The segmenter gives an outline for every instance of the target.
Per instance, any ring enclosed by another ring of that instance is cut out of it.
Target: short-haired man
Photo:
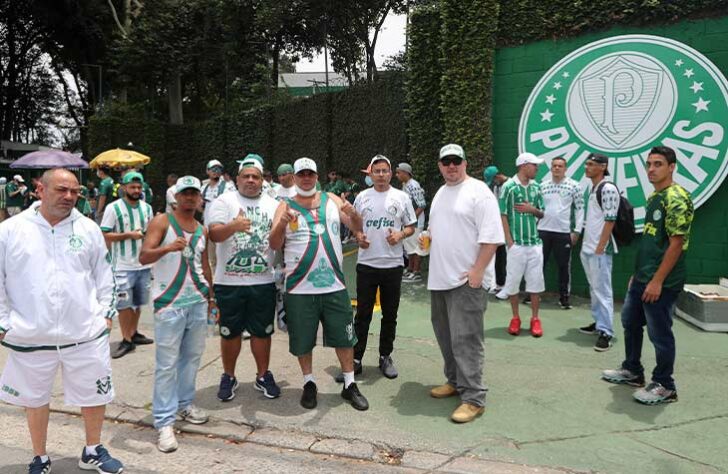
[[[175,198],[176,192],[175,185],[179,177],[173,173],[167,176],[167,184],[168,188],[165,194],[165,198],[166,202],[165,211],[167,214],[172,213],[175,209],[177,204]]]
[[[331,193],[337,196],[347,192],[347,187],[345,183],[339,174],[336,169],[330,169],[327,174],[327,181],[323,187],[323,191]]]
[[[235,187],[233,183],[222,179],[224,168],[220,161],[213,159],[208,162],[206,168],[208,179],[202,181],[202,195],[203,201],[202,205],[203,215],[203,223],[207,228],[209,225],[209,217],[213,202],[220,196],[227,192],[235,191]],[[212,239],[208,239],[208,256],[211,268],[216,268],[216,246]]]
[[[22,212],[25,200],[24,189],[27,189],[24,179],[21,175],[14,175],[11,181],[6,186],[6,204],[8,217],[12,217]]]
[[[645,226],[637,252],[635,273],[631,280],[622,312],[622,322],[624,329],[625,359],[619,369],[603,371],[602,377],[609,382],[639,386],[645,385],[644,368],[641,362],[643,327],[647,325],[649,338],[655,348],[656,362],[650,385],[637,391],[633,395],[638,402],[650,405],[677,401],[677,391],[673,376],[675,357],[675,342],[672,327],[672,316],[676,300],[686,281],[686,271],[685,253],[689,245],[689,239],[694,210],[690,194],[672,180],[677,158],[673,149],[663,146],[656,146],[650,152],[647,159],[647,175],[655,190],[646,203]]]
[[[277,190],[277,198],[281,200],[295,196],[294,174],[292,165],[285,163],[277,167],[277,174],[280,186]]]
[[[613,333],[613,311],[612,264],[613,255],[618,253],[617,244],[612,234],[617,219],[620,197],[617,187],[611,182],[604,178],[609,175],[608,166],[608,156],[592,153],[586,160],[585,176],[592,182],[588,190],[588,200],[586,206],[582,247],[580,257],[590,288],[591,312],[595,322],[579,329],[582,333],[598,335],[594,350],[601,352],[609,350],[612,344]]]
[[[390,379],[396,378],[398,373],[391,356],[396,335],[397,315],[399,305],[404,261],[403,241],[414,233],[416,219],[410,198],[406,193],[391,186],[392,173],[390,160],[382,155],[377,155],[372,158],[369,167],[374,186],[360,193],[354,203],[354,208],[362,216],[363,231],[356,236],[359,247],[356,270],[357,276],[357,306],[355,320],[355,329],[358,342],[354,349],[354,375],[362,373],[362,361],[366,348],[377,292],[380,292],[382,318],[379,342],[379,367],[383,375]],[[344,382],[342,374],[336,381],[340,383]]]
[[[74,174],[66,170],[54,169],[44,173],[38,190],[42,199],[38,206],[25,211],[0,225],[0,341],[10,352],[0,380],[0,400],[15,405],[25,407],[34,457],[28,469],[32,473],[46,473],[51,471],[51,462],[45,449],[52,391],[56,374],[61,368],[65,404],[81,407],[86,433],[86,445],[83,449],[79,463],[81,469],[110,473],[122,472],[124,466],[100,444],[105,407],[114,397],[109,354],[109,333],[112,318],[116,315],[113,275],[107,259],[108,251],[98,226],[74,209],[80,186]]]
[[[212,277],[206,254],[207,231],[195,218],[195,213],[201,204],[201,183],[195,176],[185,176],[178,179],[174,187],[177,204],[172,212],[158,215],[150,222],[139,259],[141,264],[154,264],[152,271],[154,276],[152,289],[156,346],[154,393],[152,407],[154,426],[159,432],[158,449],[163,452],[175,451],[178,446],[174,431],[176,416],[193,424],[202,424],[208,421],[208,415],[194,404],[197,373],[205,346],[207,321],[216,307],[214,296],[209,284]]]
[[[99,167],[96,172],[97,177],[100,179],[98,193],[98,199],[96,211],[96,218],[99,223],[102,221],[104,211],[107,205],[114,199],[113,197],[115,186],[114,180],[111,176],[111,170],[106,167]]]
[[[142,307],[148,303],[151,280],[150,265],[140,264],[139,257],[144,237],[153,214],[152,207],[141,199],[144,178],[140,173],[133,171],[125,174],[122,180],[124,191],[123,197],[114,201],[107,206],[101,225],[107,244],[111,249],[112,259],[117,287],[117,304],[122,340],[112,354],[112,358],[119,358],[135,350],[136,345],[152,344],[153,340],[138,332],[138,325]]]
[[[312,352],[316,342],[319,323],[323,326],[324,346],[334,347],[344,375],[344,388],[340,395],[357,410],[368,410],[368,402],[359,390],[354,378],[353,349],[357,342],[353,322],[350,299],[345,284],[342,266],[343,254],[340,236],[340,225],[346,225],[356,234],[362,231],[362,218],[350,203],[331,193],[316,191],[318,176],[316,163],[308,158],[299,158],[294,164],[296,195],[280,203],[276,212],[270,239],[271,248],[284,250],[286,273],[284,300],[289,337],[289,351],[297,357],[303,374],[304,384],[301,404],[304,408],[313,409],[317,404],[317,388],[313,374],[313,363]]]
[[[540,295],[545,289],[543,270],[543,255],[542,242],[537,231],[537,220],[544,216],[544,204],[540,186],[535,180],[538,168],[544,161],[529,152],[524,152],[516,159],[517,174],[504,183],[499,200],[502,222],[508,249],[506,282],[501,294],[507,296],[510,300],[512,316],[508,329],[509,334],[516,335],[520,334],[521,322],[519,311],[519,287],[524,277],[526,282],[526,292],[531,296],[531,312],[530,331],[533,337],[541,337],[543,332],[539,316]]]
[[[431,319],[434,332],[443,357],[446,383],[430,390],[431,397],[442,398],[459,395],[461,403],[451,415],[452,420],[459,423],[470,422],[484,412],[486,388],[482,380],[484,360],[484,315],[487,305],[487,286],[493,277],[493,259],[497,246],[504,244],[504,233],[499,221],[498,203],[486,184],[467,175],[465,151],[459,145],[449,144],[440,149],[438,167],[446,182],[433,197],[430,214],[431,249],[428,288],[431,292]],[[419,240],[424,243],[422,235]]]
[[[420,233],[424,230],[426,201],[424,190],[420,185],[413,177],[413,170],[410,164],[406,163],[401,163],[397,166],[396,175],[397,179],[402,183],[402,188],[408,195],[412,203],[417,219],[417,224],[414,233],[403,241],[404,249],[408,256],[408,266],[404,273],[403,278],[403,282],[417,282],[422,281],[421,270],[421,258],[429,254],[429,249],[427,250],[420,248],[418,241]]]
[[[583,225],[584,215],[583,193],[578,182],[566,176],[567,162],[563,157],[554,157],[551,162],[551,178],[543,181],[541,187],[544,203],[544,216],[538,221],[538,231],[543,244],[543,256],[544,270],[552,251],[558,268],[559,300],[561,307],[565,309],[570,309],[570,280],[571,250],[578,240]]]
[[[247,330],[251,335],[250,346],[257,370],[253,388],[262,392],[267,399],[280,397],[280,391],[269,368],[272,335],[274,330],[276,295],[274,268],[274,252],[269,244],[270,232],[278,202],[263,191],[263,166],[258,160],[250,157],[241,161],[237,179],[238,191],[223,194],[213,203],[208,220],[210,239],[217,243],[219,256],[214,277],[214,288],[220,315],[221,352],[224,372],[221,379],[217,396],[220,401],[228,401],[234,398],[238,382],[235,376],[236,363],[241,350],[243,330]]]

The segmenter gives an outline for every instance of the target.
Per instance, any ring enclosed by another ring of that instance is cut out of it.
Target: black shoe
[[[223,372],[221,379],[218,392],[217,397],[220,401],[224,402],[232,400],[235,396],[235,391],[238,387],[238,382],[235,377],[231,377],[227,374]]]
[[[122,340],[114,351],[112,352],[111,356],[114,360],[122,357],[127,354],[135,350],[135,345],[133,342]]]
[[[317,386],[313,381],[309,381],[304,385],[303,389],[303,393],[300,402],[301,406],[307,409],[312,409],[316,408],[317,404]]]
[[[42,461],[40,456],[35,456],[32,461],[28,466],[29,467],[28,474],[47,474],[51,472],[51,463],[50,458],[45,462]]]
[[[355,359],[354,364],[354,375],[358,375],[362,374],[363,370],[362,364],[360,360],[358,363]],[[344,377],[343,372],[341,372],[335,377],[335,381],[338,383],[344,383]]]
[[[578,330],[582,333],[587,334],[597,334],[596,325],[597,324],[593,323],[589,325],[584,327],[580,327]]]
[[[566,310],[571,309],[572,309],[572,305],[571,305],[568,297],[564,297],[560,298],[560,304],[561,308]]]
[[[379,367],[383,375],[389,379],[393,379],[398,377],[398,372],[395,367],[391,356],[380,356],[379,361]]]
[[[136,345],[147,345],[152,344],[155,342],[153,340],[138,332],[136,332],[132,337],[131,342]]]
[[[341,393],[342,398],[351,402],[351,405],[356,409],[362,411],[368,410],[369,406],[367,399],[362,395],[358,388],[356,383],[351,383],[348,388],[344,388]]]
[[[594,346],[594,351],[604,352],[610,349],[612,345],[612,337],[601,331],[600,332],[596,343]]]
[[[523,299],[522,303],[526,305],[530,305],[531,303],[531,297],[532,296],[528,295]]]

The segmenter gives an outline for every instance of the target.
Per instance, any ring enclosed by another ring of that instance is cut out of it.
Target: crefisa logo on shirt
[[[584,179],[584,163],[591,152],[598,152],[610,157],[609,169],[613,180],[635,207],[635,223],[638,230],[644,227],[646,199],[654,189],[648,180],[645,163],[651,148],[660,144],[676,150],[678,164],[674,179],[691,194],[696,208],[703,204],[719,187],[728,172],[728,138],[723,125],[728,114],[728,82],[718,68],[698,51],[671,39],[646,35],[625,35],[602,39],[579,48],[562,59],[547,72],[532,91],[524,109],[519,126],[519,152],[529,151],[549,161],[554,157],[563,156],[568,162],[567,174],[578,181]],[[540,168],[539,179],[549,176],[548,167]]]

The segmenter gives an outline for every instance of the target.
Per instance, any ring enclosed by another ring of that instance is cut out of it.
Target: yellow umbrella
[[[95,157],[89,164],[91,168],[97,168],[103,166],[109,167],[126,166],[133,166],[146,165],[151,161],[150,157],[134,151],[117,148],[116,149],[108,150]]]

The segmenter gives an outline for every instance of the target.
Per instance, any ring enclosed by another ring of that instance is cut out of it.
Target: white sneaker
[[[413,272],[411,272],[408,270],[404,270],[402,277],[404,279],[410,278]]]
[[[178,410],[177,414],[181,419],[182,421],[186,421],[192,424],[203,424],[207,422],[209,418],[208,414],[204,410],[193,405],[189,405],[189,406],[182,410]]]
[[[247,340],[251,338],[251,334],[246,330],[243,330],[242,334],[242,338],[243,340]]]
[[[157,446],[159,451],[166,453],[174,451],[178,448],[178,443],[175,434],[173,425],[163,426],[159,431],[159,435],[158,442]]]
[[[506,291],[502,288],[495,294],[496,298],[500,300],[505,301],[509,299],[509,296]]]

